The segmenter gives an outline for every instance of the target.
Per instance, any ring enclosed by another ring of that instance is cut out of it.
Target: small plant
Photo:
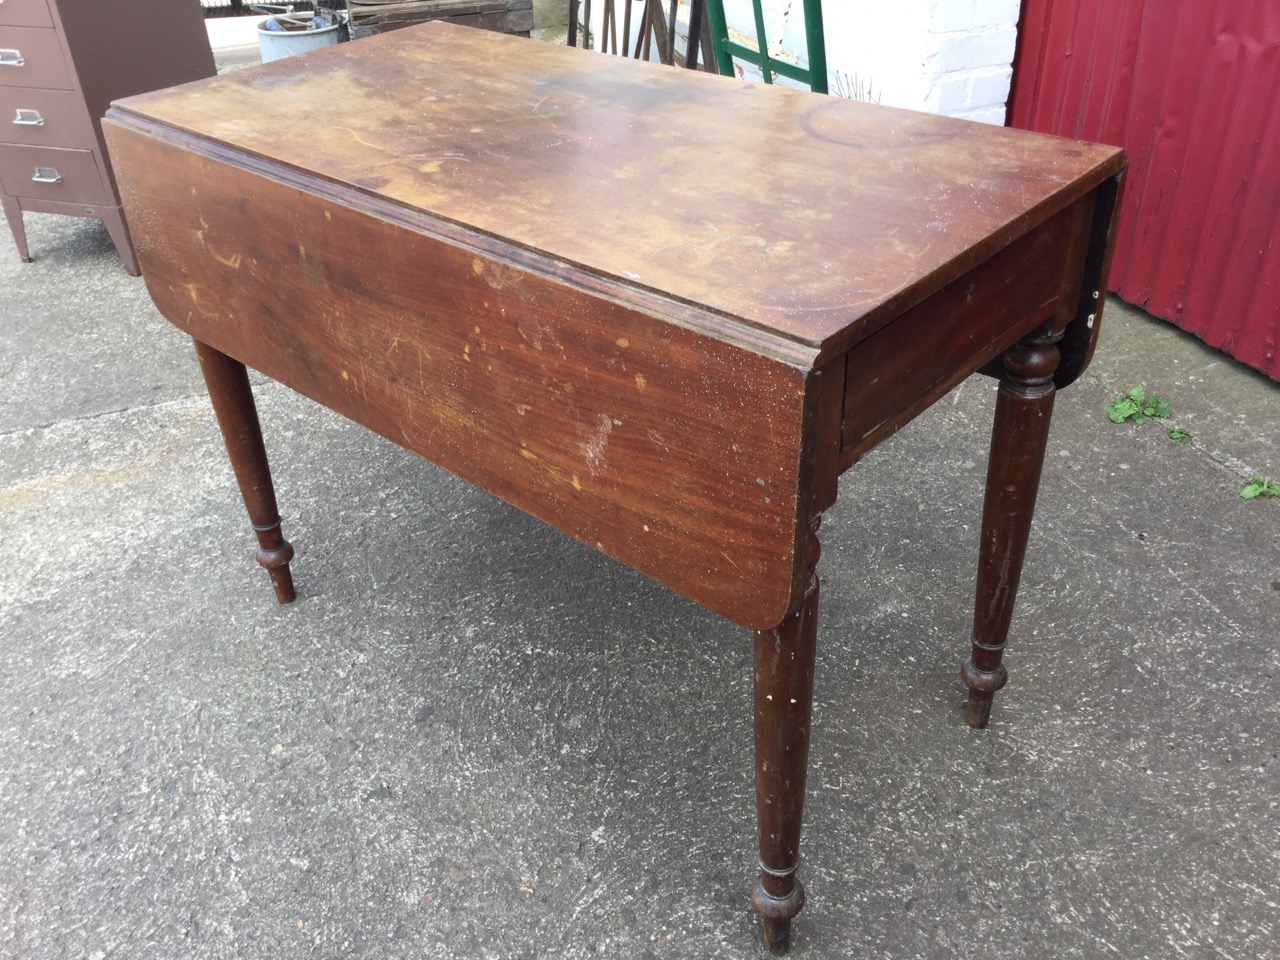
[[[838,72],[832,73],[833,79],[830,92],[835,96],[855,101],[879,104],[883,91],[875,89],[873,79],[861,79],[856,72],[852,75]]]
[[[1144,385],[1139,385],[1118,396],[1107,409],[1109,419],[1116,424],[1129,420],[1140,424],[1151,418],[1168,418],[1172,412],[1170,406],[1157,394],[1153,393],[1147,396]]]
[[[1187,430],[1180,428],[1174,428],[1169,431],[1168,437],[1173,441],[1186,444],[1190,444],[1193,440],[1193,435]]]
[[[1280,497],[1280,482],[1275,482],[1267,478],[1254,475],[1251,480],[1240,492],[1239,496],[1243,499],[1249,500],[1261,497]]]

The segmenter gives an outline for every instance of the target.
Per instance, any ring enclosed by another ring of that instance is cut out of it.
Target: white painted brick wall
[[[934,8],[931,27],[934,32],[942,33],[963,32],[971,30],[975,25],[975,3],[971,0],[949,0],[949,2],[938,2]],[[985,6],[980,2],[977,6]]]
[[[1017,25],[1020,9],[1020,0],[975,0],[973,7],[973,16],[970,25],[963,29],[978,29],[1008,25]]]
[[[1003,66],[992,69],[969,71],[968,109],[973,109],[973,104],[1004,107],[1010,90],[1012,75],[1012,67]]]
[[[832,89],[857,89],[860,97],[889,105],[1002,124],[1009,92],[1020,0],[824,0],[824,26]],[[763,9],[771,53],[804,65],[807,61],[801,0],[764,0]],[[751,0],[724,0],[729,27],[749,43],[755,32]],[[682,2],[679,14],[679,50],[686,48],[687,5]],[[593,34],[598,38],[600,2],[593,4]],[[742,73],[749,79],[760,79],[759,71],[748,66]],[[638,21],[642,4],[633,4],[633,20]],[[615,0],[619,14],[628,0]]]
[[[1012,62],[1016,41],[1016,29],[1012,27],[1002,27],[970,32],[950,32],[943,34],[930,34],[926,45],[932,50],[936,68],[939,78],[956,73],[990,69],[993,65],[1006,65]]]

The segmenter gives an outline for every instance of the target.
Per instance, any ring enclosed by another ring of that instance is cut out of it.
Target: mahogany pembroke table
[[[1124,157],[1117,149],[761,85],[432,23],[117,102],[105,124],[112,158],[148,288],[162,314],[192,337],[260,548],[281,602],[292,600],[291,545],[283,538],[246,363],[754,632],[754,718],[760,870],[750,892],[770,949],[784,950],[805,894],[796,873],[808,754],[818,597],[819,517],[835,501],[840,473],[975,371],[1000,379],[982,525],[971,654],[961,672],[970,692],[968,723],[981,728],[1007,675],[1001,662],[1037,491],[1055,391],[1081,375],[1096,342]]]

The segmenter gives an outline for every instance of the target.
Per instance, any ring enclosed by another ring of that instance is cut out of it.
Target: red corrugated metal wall
[[[1121,145],[1129,152],[1130,166],[1110,283],[1119,296],[1173,322],[1280,380],[1277,342],[1280,338],[1280,194],[1280,0],[1024,0],[1019,53],[1010,111],[1013,126]]]

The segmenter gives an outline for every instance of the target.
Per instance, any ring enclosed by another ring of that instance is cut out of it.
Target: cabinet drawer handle
[[[0,66],[12,66],[19,67],[25,65],[25,59],[18,49],[0,49]]]
[[[45,121],[41,114],[37,110],[25,108],[17,108],[15,118],[12,122],[16,125],[35,126],[43,126]],[[4,1],[0,0],[0,4]]]
[[[31,181],[41,183],[60,183],[63,179],[56,169],[57,168],[37,166]]]

